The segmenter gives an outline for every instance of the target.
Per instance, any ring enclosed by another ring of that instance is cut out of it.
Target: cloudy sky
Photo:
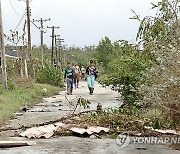
[[[31,19],[51,18],[51,21],[45,23],[45,26],[60,26],[60,29],[56,29],[54,33],[59,34],[65,39],[65,43],[69,46],[73,46],[73,45],[82,47],[86,45],[98,44],[99,40],[104,37],[107,36],[112,40],[126,39],[132,42],[135,40],[136,34],[138,30],[139,23],[134,20],[128,19],[133,16],[133,12],[130,10],[132,9],[138,13],[142,18],[147,15],[152,15],[156,13],[155,11],[151,10],[151,3],[156,3],[160,0],[31,0],[30,6],[31,8]],[[2,6],[3,19],[4,31],[5,34],[10,34],[9,30],[11,29],[14,30],[17,25],[25,12],[25,4],[24,0],[1,0]],[[32,24],[32,44],[36,45],[40,45],[40,33],[38,29]],[[44,42],[49,46],[51,43],[51,30],[47,28],[47,33],[45,33],[44,38]],[[23,25],[23,20],[18,29],[21,30]],[[37,22],[36,24],[40,26]]]

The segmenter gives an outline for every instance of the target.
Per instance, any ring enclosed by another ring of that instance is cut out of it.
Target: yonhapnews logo
[[[129,133],[124,132],[124,133],[118,135],[116,139],[116,143],[122,148],[123,148],[129,145],[131,141],[130,136],[129,138]]]
[[[167,143],[176,144],[180,144],[180,136],[166,137],[131,137],[130,138],[129,133],[125,132],[120,134],[119,134],[116,139],[117,146],[118,145],[119,145],[121,149],[128,146],[130,144],[138,144],[136,143],[141,144],[169,144]]]

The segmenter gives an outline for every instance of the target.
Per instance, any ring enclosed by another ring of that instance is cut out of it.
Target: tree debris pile
[[[153,129],[155,128],[149,126],[151,122],[146,119],[144,121],[139,119],[137,116],[119,114],[103,112],[94,112],[92,113],[75,115],[68,118],[63,118],[63,120],[62,121],[52,123],[30,128],[20,134],[20,136],[29,138],[49,138],[56,135],[65,136],[70,135],[68,136],[73,135],[81,137],[91,137],[92,135],[97,136],[100,138],[103,136],[110,137],[115,137],[120,133],[126,131],[128,131],[131,135],[140,136],[151,136],[172,135],[180,135],[180,131],[172,130],[167,130]]]

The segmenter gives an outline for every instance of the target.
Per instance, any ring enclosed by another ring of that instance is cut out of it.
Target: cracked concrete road
[[[173,150],[169,149],[167,145],[163,145],[143,144],[144,145],[136,144],[131,144],[125,148],[121,149],[116,143],[114,139],[100,139],[80,138],[71,136],[65,137],[58,136],[48,139],[31,139],[31,141],[35,141],[38,143],[34,146],[18,147],[14,148],[0,149],[0,154],[61,154],[85,154],[83,153],[92,154],[119,154],[117,153],[126,154],[171,154],[180,154],[180,151]],[[61,91],[58,95],[48,98],[44,98],[41,103],[35,105],[22,114],[17,114],[17,117],[15,119],[8,121],[4,128],[9,127],[17,127],[20,125],[25,125],[23,126],[34,124],[38,124],[56,119],[68,115],[72,112],[72,106],[70,105],[65,97],[65,91]],[[94,95],[90,96],[88,93],[86,82],[80,82],[80,89],[74,89],[74,95],[66,97],[75,104],[78,97],[82,97],[90,100],[91,104],[91,109],[96,109],[97,104],[100,103],[102,104],[103,108],[115,107],[121,105],[121,102],[118,100],[119,96],[118,94],[110,89],[110,87],[104,87],[97,83],[96,83]],[[14,136],[15,131],[8,131],[4,132],[0,132],[0,140],[29,140],[29,139],[17,137]],[[78,107],[76,112],[84,111],[84,108]]]
[[[80,88],[78,89],[74,89],[73,94],[68,96],[68,94],[66,100],[65,96],[66,92],[64,91],[59,92],[59,94],[55,96],[47,98],[43,98],[42,102],[33,106],[33,107],[29,108],[27,112],[25,112],[21,115],[16,117],[16,119],[10,120],[5,127],[19,127],[19,125],[24,125],[24,126],[32,124],[39,124],[48,121],[54,120],[61,117],[71,114],[73,109],[73,106],[69,104],[67,100],[67,98],[70,102],[71,102],[75,105],[77,102],[77,98],[82,97],[89,100],[91,102],[90,109],[92,110],[96,109],[98,103],[102,104],[103,108],[115,107],[121,105],[120,101],[117,100],[118,96],[117,92],[112,91],[109,87],[107,88],[103,88],[100,84],[96,84],[95,88],[95,92],[94,95],[89,95],[87,87],[86,82],[81,82],[80,84]],[[76,111],[77,112],[84,111],[83,107],[78,107]]]

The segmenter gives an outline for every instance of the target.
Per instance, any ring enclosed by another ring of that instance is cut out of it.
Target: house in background
[[[20,58],[25,59],[26,58],[26,54],[24,53],[20,53],[21,49],[22,51],[22,46],[11,46],[7,45],[5,48],[5,52],[6,56],[7,57],[15,59],[22,59]]]

